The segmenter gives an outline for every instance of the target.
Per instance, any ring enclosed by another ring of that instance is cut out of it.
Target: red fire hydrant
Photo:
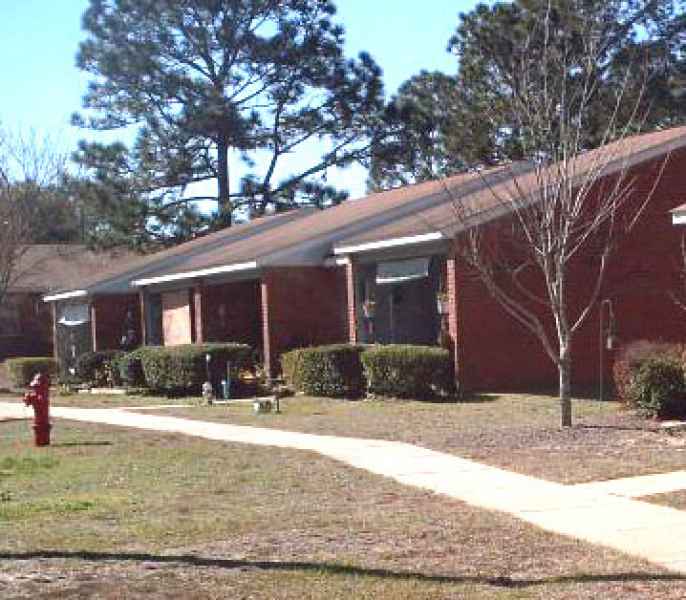
[[[48,376],[41,373],[37,373],[29,385],[30,391],[26,392],[24,396],[24,403],[28,406],[32,406],[34,411],[34,426],[33,424],[35,443],[36,446],[46,446],[50,444],[50,434],[51,426],[49,420],[49,389],[50,381]]]

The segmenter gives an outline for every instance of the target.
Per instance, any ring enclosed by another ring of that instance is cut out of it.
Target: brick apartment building
[[[100,349],[117,347],[125,337],[138,343],[171,345],[209,341],[243,341],[260,350],[269,373],[278,373],[278,357],[284,350],[299,346],[343,341],[389,343],[435,343],[444,326],[453,342],[461,385],[473,389],[526,388],[554,385],[557,371],[534,337],[504,313],[479,282],[453,254],[451,240],[463,233],[455,224],[454,198],[475,208],[479,225],[496,234],[510,218],[496,202],[497,189],[513,191],[512,168],[502,168],[487,172],[462,174],[439,182],[430,182],[382,192],[323,211],[304,209],[252,221],[138,260],[45,298],[56,305],[55,314],[78,305],[89,307],[89,347]],[[641,206],[649,195],[650,200],[633,230],[618,243],[600,297],[612,302],[621,342],[642,339],[686,340],[686,319],[669,295],[680,282],[680,230],[672,225],[671,211],[683,203],[686,186],[686,127],[640,135],[610,147],[590,152],[579,157],[581,170],[602,152],[613,151],[613,160],[606,170],[607,178],[626,168],[633,187],[626,210]],[[585,386],[599,377],[598,346],[599,317],[597,308],[575,338],[574,381]],[[572,298],[571,311],[578,310],[595,258],[592,244],[572,265],[572,289],[579,290],[579,299]],[[533,191],[535,180],[524,166],[517,166],[517,189]],[[439,291],[449,292],[445,315],[439,314],[436,299]],[[368,315],[372,297],[374,316]]]

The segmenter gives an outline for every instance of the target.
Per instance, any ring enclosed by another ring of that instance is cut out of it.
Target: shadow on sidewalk
[[[20,560],[53,559],[80,560],[89,562],[112,561],[123,561],[208,567],[227,569],[249,568],[270,571],[294,571],[298,570],[322,572],[333,575],[349,575],[373,577],[382,579],[413,580],[430,583],[453,584],[481,584],[507,588],[526,588],[551,584],[617,582],[678,581],[686,581],[686,575],[673,573],[647,572],[621,572],[613,574],[582,574],[533,579],[514,579],[507,577],[461,576],[430,575],[418,572],[368,568],[332,563],[322,563],[298,561],[251,561],[201,557],[194,555],[160,555],[144,553],[119,553],[64,551],[36,551],[23,553],[0,553],[0,560]]]

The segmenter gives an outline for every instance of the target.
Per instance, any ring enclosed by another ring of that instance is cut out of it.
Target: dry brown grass
[[[575,427],[560,430],[558,400],[552,397],[515,394],[483,395],[471,402],[438,404],[400,401],[371,401],[355,402],[299,397],[284,400],[282,414],[254,415],[249,405],[239,404],[228,407],[200,407],[165,410],[164,414],[243,425],[253,425],[313,433],[402,441],[457,455],[526,474],[563,483],[578,483],[683,469],[686,458],[686,438],[670,435],[659,428],[657,423],[643,419],[623,410],[618,403],[574,400]]]
[[[0,530],[0,598],[308,598],[326,600],[337,598],[442,598],[503,599],[526,598],[684,598],[686,581],[643,562],[609,550],[547,533],[502,514],[482,510],[347,467],[315,454],[235,445],[170,435],[58,422],[55,433],[56,445],[40,451],[30,447],[26,423],[0,423]]]

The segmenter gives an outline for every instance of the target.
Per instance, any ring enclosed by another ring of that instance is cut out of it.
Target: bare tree
[[[40,139],[34,132],[27,135],[12,135],[6,131],[0,129],[0,308],[6,299],[9,289],[20,280],[23,272],[20,266],[29,246],[33,240],[36,227],[35,221],[39,200],[47,194],[51,188],[60,182],[64,172],[66,161],[65,154],[56,151],[54,141],[46,137]]]
[[[642,77],[627,69],[607,99],[607,110],[600,147],[588,153],[586,130],[591,119],[597,127],[597,93],[607,94],[601,67],[603,48],[597,20],[579,4],[574,18],[582,20],[572,36],[560,28],[560,19],[553,19],[553,3],[549,0],[543,7],[519,54],[510,66],[515,70],[503,75],[509,89],[498,109],[506,112],[510,124],[507,136],[515,132],[526,162],[501,167],[498,177],[483,175],[488,202],[471,202],[450,191],[457,229],[454,252],[470,267],[507,314],[535,335],[558,370],[562,426],[571,426],[571,367],[574,336],[584,324],[598,300],[610,255],[619,235],[634,224],[650,198],[645,196],[630,215],[621,210],[634,188],[625,158],[629,135],[641,129],[646,108],[642,102]],[[574,303],[570,302],[570,274],[582,263],[588,282],[584,290],[575,289]],[[593,255],[591,262],[581,257]]]

